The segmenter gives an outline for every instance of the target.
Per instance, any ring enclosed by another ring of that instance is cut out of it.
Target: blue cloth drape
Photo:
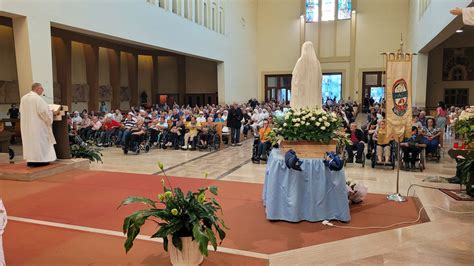
[[[322,159],[301,159],[305,162],[301,165],[302,171],[297,171],[289,168],[285,165],[284,156],[278,149],[273,149],[268,159],[263,192],[263,202],[266,209],[266,217],[270,220],[281,220],[293,222],[298,222],[304,220],[308,221],[337,220],[347,222],[351,220],[350,216],[344,169],[340,171],[330,171],[324,164]]]

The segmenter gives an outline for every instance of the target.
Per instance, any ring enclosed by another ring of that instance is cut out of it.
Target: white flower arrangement
[[[275,133],[275,137],[286,140],[295,141],[300,140],[319,141],[323,143],[327,143],[335,138],[340,139],[340,137],[337,133],[342,126],[342,120],[334,113],[329,113],[320,108],[314,108],[312,109],[307,108],[295,110],[290,109],[284,116],[279,117],[274,120],[275,128],[279,128]]]

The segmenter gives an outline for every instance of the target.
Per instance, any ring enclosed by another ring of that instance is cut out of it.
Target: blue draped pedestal
[[[266,209],[266,217],[270,220],[281,220],[293,222],[308,221],[337,220],[347,222],[351,219],[349,209],[344,168],[340,171],[330,171],[324,164],[322,159],[302,159],[304,162],[301,167],[303,171],[297,171],[289,168],[285,165],[284,156],[278,149],[273,149],[268,159],[263,192],[263,202]]]

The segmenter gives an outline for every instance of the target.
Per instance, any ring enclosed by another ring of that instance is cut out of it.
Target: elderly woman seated
[[[376,141],[377,145],[376,144],[377,163],[383,163],[387,164],[390,163],[390,151],[391,147],[390,144],[393,139],[393,136],[391,136],[387,135],[387,131],[386,122],[385,120],[381,120],[373,136],[374,141]]]
[[[427,126],[423,128],[422,133],[423,136],[427,145],[426,152],[429,157],[436,153],[439,143],[439,138],[441,134],[441,133],[440,129],[436,127],[435,119],[431,117],[427,119]]]

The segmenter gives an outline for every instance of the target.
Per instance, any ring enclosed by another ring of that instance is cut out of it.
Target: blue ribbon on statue
[[[285,163],[286,165],[289,169],[293,169],[298,171],[302,171],[301,166],[303,162],[297,156],[295,151],[291,149],[287,151],[285,155]]]
[[[344,163],[336,153],[332,152],[326,152],[325,160],[323,161],[326,166],[327,167],[332,171],[339,171],[343,168],[344,164]]]

